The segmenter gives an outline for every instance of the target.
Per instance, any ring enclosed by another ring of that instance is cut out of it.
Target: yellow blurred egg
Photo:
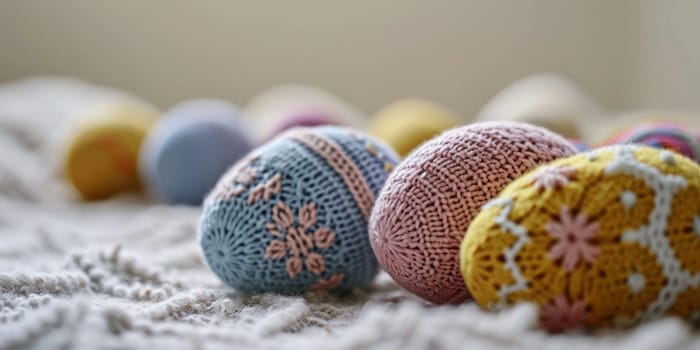
[[[457,125],[460,120],[453,113],[438,105],[424,100],[416,99],[405,99],[394,102],[380,110],[371,121],[368,128],[369,133],[389,143],[402,157],[408,155],[413,149],[434,136]]]
[[[139,151],[142,143],[147,132],[158,116],[158,111],[153,107],[133,101],[115,101],[101,106],[82,117],[81,122],[70,139],[64,159],[64,173],[68,180],[84,200],[103,199],[119,193],[140,189],[139,173],[137,168]]]

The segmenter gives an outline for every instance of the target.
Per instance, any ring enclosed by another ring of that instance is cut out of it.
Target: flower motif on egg
[[[295,278],[302,270],[304,264],[308,271],[316,275],[321,275],[325,269],[325,260],[324,255],[311,251],[315,248],[320,249],[330,248],[335,238],[335,233],[325,227],[321,227],[311,233],[309,229],[317,223],[317,217],[316,204],[312,202],[301,207],[298,212],[297,225],[291,208],[282,201],[278,201],[273,208],[272,222],[268,222],[265,226],[268,232],[277,239],[270,240],[265,252],[265,257],[276,260],[288,257],[286,263],[286,270],[290,278]]]
[[[207,197],[198,226],[198,240],[208,267],[226,284],[242,294],[277,293],[288,295],[299,295],[315,289],[339,293],[370,285],[378,270],[378,263],[372,252],[367,226],[374,202],[387,177],[386,164],[397,164],[398,158],[391,149],[380,141],[356,131],[339,127],[325,126],[313,128],[299,128],[285,133],[254,150],[228,170]],[[353,134],[362,134],[360,140]]]
[[[575,178],[576,172],[575,168],[568,166],[544,166],[536,171],[533,176],[533,179],[536,189],[540,191],[551,188],[560,188],[568,183],[571,179]]]
[[[461,269],[467,285],[474,286],[474,297],[482,306],[497,309],[508,304],[525,301],[539,304],[541,325],[553,332],[579,328],[617,325],[624,326],[670,314],[697,320],[700,308],[698,282],[700,278],[700,262],[695,258],[700,239],[700,168],[692,161],[669,152],[645,147],[624,145],[601,149],[551,163],[512,183],[473,220],[462,244]]]
[[[335,288],[340,285],[345,277],[345,273],[336,273],[326,279],[321,279],[315,284],[310,287],[311,290],[329,290]]]
[[[231,171],[226,173],[221,180],[212,193],[217,194],[213,197],[229,200],[244,193],[256,178],[258,174],[257,170],[252,165],[258,160],[258,156],[249,155],[237,166],[239,171]]]
[[[549,304],[542,305],[540,311],[540,317],[543,326],[550,331],[555,332],[560,332],[566,330],[584,328],[589,317],[585,302],[581,300],[570,302],[568,298],[562,294],[553,299]]]
[[[560,212],[558,221],[553,220],[546,224],[546,229],[550,236],[557,239],[556,243],[549,252],[550,259],[558,260],[562,259],[562,264],[565,269],[570,272],[573,270],[581,259],[591,262],[600,254],[599,248],[589,242],[596,234],[599,230],[599,225],[596,223],[589,223],[584,213],[578,213],[575,217],[567,206],[563,206]]]

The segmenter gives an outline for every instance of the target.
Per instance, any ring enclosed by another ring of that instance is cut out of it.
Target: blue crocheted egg
[[[342,291],[369,284],[377,272],[377,263],[371,248],[367,231],[368,219],[376,197],[390,172],[398,161],[398,156],[388,146],[362,133],[347,128],[326,126],[326,127],[292,129],[252,152],[228,171],[207,198],[200,221],[198,237],[206,263],[227,284],[244,293],[273,292],[287,294],[297,294],[316,289]]]
[[[576,139],[569,139],[569,142],[573,145],[577,152],[578,153],[586,152],[591,150],[591,148],[588,144],[583,141]]]
[[[238,111],[228,103],[216,100],[191,100],[177,105],[165,114],[147,137],[140,154],[140,170],[143,181],[151,193],[162,201],[173,204],[185,204],[200,205],[207,193],[212,190],[223,173],[252,149],[252,142],[247,134]]]

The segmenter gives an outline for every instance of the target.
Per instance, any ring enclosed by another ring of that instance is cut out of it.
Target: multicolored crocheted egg
[[[154,127],[146,139],[141,152],[140,165],[141,174],[145,184],[152,194],[162,201],[173,204],[186,204],[197,205],[201,204],[205,196],[214,186],[223,173],[252,149],[252,143],[238,111],[227,102],[215,100],[191,100],[177,105],[165,114]]]
[[[612,137],[605,143],[609,145],[631,143],[638,144],[642,144],[653,147],[671,150],[695,160],[696,162],[700,161],[700,144],[697,135],[690,129],[678,123],[666,122],[649,122],[627,129]]]
[[[458,118],[446,109],[430,102],[416,99],[407,99],[395,102],[385,107],[377,113],[371,121],[368,129],[369,133],[385,141],[392,146],[401,156],[405,156],[416,147],[438,134],[459,124]]]
[[[527,124],[511,122],[483,122],[450,130],[427,142],[411,153],[390,176],[375,205],[370,222],[370,241],[381,265],[402,287],[433,303],[457,303],[466,300],[469,295],[459,271],[459,246],[471,221],[482,205],[495,196],[510,182],[540,164],[575,154],[575,149],[566,139],[545,129]]]
[[[364,286],[371,282],[377,271],[377,264],[372,252],[367,232],[367,222],[376,197],[399,158],[394,151],[380,142],[359,132],[339,127],[294,128],[252,152],[224,175],[206,201],[199,227],[199,239],[205,259],[211,269],[227,284],[244,293],[272,292],[294,294],[317,289],[341,291]]]
[[[540,304],[541,322],[547,329],[555,331],[592,326],[624,325],[657,317],[668,313],[698,319],[700,312],[700,167],[690,160],[669,151],[640,146],[620,145],[598,149],[544,165],[514,181],[495,199],[489,202],[472,222],[461,246],[461,271],[472,295],[481,306],[491,309],[522,301]]]
[[[127,191],[139,190],[141,186],[138,171],[138,157],[141,145],[147,132],[158,117],[158,111],[151,107],[134,101],[114,101],[102,105],[81,118],[81,123],[71,136],[63,162],[65,176],[84,200],[101,199]]]

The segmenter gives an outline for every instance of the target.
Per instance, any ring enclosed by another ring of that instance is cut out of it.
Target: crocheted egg
[[[70,139],[63,162],[65,176],[84,200],[102,199],[123,192],[141,189],[138,171],[138,156],[142,142],[148,130],[158,117],[158,112],[153,108],[133,101],[115,101],[103,105],[82,117],[80,126],[76,128]]]
[[[276,86],[262,92],[253,98],[246,108],[246,113],[256,134],[256,139],[264,142],[292,127],[304,126],[341,125],[356,127],[360,126],[364,119],[364,115],[349,104],[325,90],[310,86],[294,84]]]
[[[152,194],[164,202],[175,204],[187,204],[196,205],[201,204],[206,194],[211,191],[219,178],[227,169],[252,149],[252,142],[249,138],[238,111],[232,106],[224,101],[210,100],[193,100],[176,105],[162,117],[149,134],[141,151],[140,166],[141,174],[145,184]]]
[[[277,124],[270,134],[270,137],[275,136],[285,131],[295,127],[311,127],[327,125],[334,125],[341,124],[327,113],[317,112],[295,112],[287,115],[282,119],[277,121]]]
[[[316,289],[342,291],[367,285],[377,273],[377,264],[368,240],[367,223],[375,198],[399,158],[389,147],[366,135],[342,127],[293,128],[248,155],[224,175],[206,201],[199,227],[199,239],[205,259],[211,269],[228,285],[244,293],[272,292],[294,294]]]
[[[554,331],[591,326],[624,325],[657,317],[667,313],[698,318],[700,308],[700,260],[697,253],[700,249],[700,167],[695,163],[670,151],[630,145],[620,145],[595,150],[544,165],[514,181],[495,199],[489,202],[472,222],[461,247],[461,271],[472,295],[480,305],[492,309],[516,302],[526,301],[539,304],[542,324],[548,329]]]
[[[591,147],[586,143],[580,140],[573,139],[569,139],[569,142],[573,145],[577,152],[586,152],[591,150]]]
[[[387,142],[402,156],[406,156],[413,149],[434,136],[446,130],[455,126],[459,123],[458,118],[442,107],[427,101],[415,99],[407,99],[395,102],[385,107],[374,116],[368,128],[369,133]]]
[[[297,127],[337,126],[344,126],[344,123],[337,118],[335,118],[331,112],[310,108],[300,108],[296,109],[291,109],[280,114],[278,118],[272,122],[271,127],[263,138],[263,143],[268,141],[288,130]]]
[[[452,129],[425,143],[410,154],[390,176],[375,205],[370,222],[370,241],[380,264],[401,286],[421,297],[435,303],[459,303],[469,298],[459,269],[459,246],[472,218],[477,214],[481,206],[500,192],[508,183],[539,164],[574,154],[575,150],[567,140],[545,129],[523,123],[505,122],[485,122]]]
[[[607,145],[615,144],[636,143],[658,148],[668,149],[688,157],[696,161],[700,161],[700,144],[698,140],[698,136],[691,130],[681,124],[669,122],[649,122],[627,129],[610,138],[606,143]]]

